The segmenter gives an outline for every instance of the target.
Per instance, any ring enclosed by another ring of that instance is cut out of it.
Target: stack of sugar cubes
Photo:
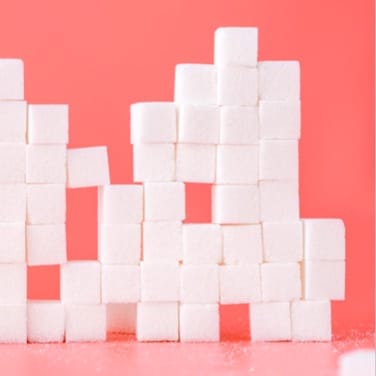
[[[131,141],[133,145],[134,184],[111,184],[106,147],[68,149],[68,105],[29,105],[24,101],[23,62],[16,59],[0,59],[0,157],[7,162],[0,165],[0,289],[0,342],[63,342],[105,340],[108,332],[135,333],[139,341],[218,341],[220,337],[219,304],[247,304],[250,308],[251,339],[255,341],[284,340],[329,340],[331,336],[331,317],[330,300],[344,300],[345,280],[345,227],[340,219],[299,219],[298,142],[300,135],[300,80],[299,63],[295,61],[273,61],[257,62],[257,28],[219,28],[215,34],[215,64],[180,64],[175,69],[175,102],[144,102],[131,105]],[[66,188],[98,187],[98,260],[68,261],[66,245]],[[27,301],[27,266],[60,264],[60,301]],[[212,223],[185,223],[185,182],[212,184]]]

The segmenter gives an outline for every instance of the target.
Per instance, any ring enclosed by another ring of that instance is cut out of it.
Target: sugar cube
[[[219,308],[218,304],[180,304],[180,340],[183,342],[215,342],[219,341],[220,337]]]
[[[26,184],[0,184],[0,223],[9,222],[20,222],[24,223],[26,218]]]
[[[24,67],[22,59],[8,59],[0,59],[0,100],[24,100]]]
[[[27,284],[27,269],[25,263],[15,263],[13,264],[0,264],[0,305],[7,304],[11,305],[18,304],[26,304]]]
[[[110,183],[110,177],[107,150],[103,145],[102,147],[93,147],[70,149],[67,152],[67,184],[69,188],[92,187],[105,185]]]
[[[26,152],[25,145],[20,143],[5,143],[0,145],[0,159],[3,163],[0,163],[0,184],[7,183],[25,183],[25,175],[26,167],[25,156]]]
[[[0,143],[26,143],[27,114],[27,103],[24,101],[0,101]]]
[[[0,343],[26,343],[27,339],[27,311],[26,304],[12,305],[5,304],[7,305],[0,305],[0,321],[2,324],[0,327]]]
[[[338,365],[339,363],[338,372],[338,376],[371,376],[375,375],[376,371],[376,356],[374,348],[368,349],[360,349],[343,353],[339,358]]]
[[[20,263],[25,262],[25,223],[0,223],[0,263]]]
[[[69,106],[65,104],[29,104],[28,109],[28,140],[29,144],[68,144],[69,138]]]
[[[107,332],[112,333],[120,333],[135,334],[136,330],[137,316],[137,304],[133,303],[121,304],[114,303],[116,304],[106,304],[107,316]]]

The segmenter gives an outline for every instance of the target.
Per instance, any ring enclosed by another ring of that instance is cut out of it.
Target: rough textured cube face
[[[228,145],[218,145],[217,160],[217,170],[216,179],[218,184],[256,184],[258,180],[259,148],[257,145],[242,146]]]
[[[0,263],[20,263],[25,262],[25,223],[2,223],[0,226]]]
[[[266,263],[261,265],[261,272],[262,294],[263,301],[269,302],[272,301],[291,301],[300,299],[302,294],[301,279],[300,267],[298,263]]]
[[[181,275],[180,298],[182,303],[218,303],[219,299],[219,274],[218,265],[183,265],[181,268]]]
[[[262,225],[263,233],[264,255],[265,261],[274,262],[294,262],[301,261],[303,257],[303,227],[302,222],[298,221],[292,222],[264,222]]]
[[[179,301],[180,273],[180,268],[178,263],[151,263],[143,262],[141,265],[141,300],[147,302],[175,302]]]
[[[214,223],[227,224],[249,224],[258,223],[260,220],[259,195],[259,190],[257,185],[216,185],[218,186],[213,186],[212,219]]]
[[[292,339],[299,341],[329,341],[331,338],[331,307],[329,301],[298,301],[291,303],[291,309]]]
[[[78,261],[74,262],[71,262],[61,265],[61,278],[60,289],[61,301],[66,304],[99,304],[101,297],[100,289],[101,281],[101,268],[99,263],[95,261]]]
[[[179,142],[184,143],[213,144],[217,144],[219,140],[220,109],[218,106],[204,106],[183,104],[179,106]]]
[[[179,222],[144,222],[143,227],[143,260],[149,262],[178,262],[182,257],[182,224]]]
[[[177,64],[175,71],[175,84],[174,99],[175,103],[182,104],[217,105],[217,71],[215,65],[203,64]]]
[[[300,66],[298,61],[264,61],[258,63],[259,79],[259,95],[261,100],[298,100],[300,97]]]
[[[107,332],[112,333],[122,333],[133,334],[136,332],[137,314],[137,304],[133,303],[128,304],[106,304],[107,316]]]
[[[227,144],[240,145],[245,144],[256,144],[259,138],[259,123],[258,106],[221,106],[220,131],[220,144]]]
[[[0,101],[0,143],[26,143],[27,114],[27,103],[24,101]]]
[[[107,185],[99,188],[99,217],[100,223],[109,224],[140,224],[143,218],[143,185]]]
[[[2,324],[0,328],[0,343],[26,343],[27,339],[27,309],[26,304],[14,305],[10,305],[0,305],[0,320]]]
[[[272,221],[276,222],[283,221],[293,221],[299,219],[299,195],[298,182],[294,181],[263,181],[259,183],[260,191],[261,218],[264,221]]]
[[[143,102],[132,104],[130,108],[131,116],[130,126],[131,128],[131,144],[150,143],[175,143],[177,139],[177,129],[176,108],[174,103],[168,102]]]
[[[253,265],[228,265],[220,266],[220,300],[221,304],[240,304],[244,303],[257,302],[261,301],[261,288],[260,267],[257,263]]]
[[[258,43],[258,29],[250,27],[224,27],[216,29],[215,35],[214,61],[216,65],[237,65],[254,67],[257,65]]]
[[[220,67],[218,70],[218,103],[221,105],[256,105],[258,98],[258,75],[257,68],[239,67]]]
[[[305,298],[309,300],[345,300],[345,261],[305,261],[304,266],[304,284]]]
[[[175,179],[175,146],[172,144],[140,144],[138,145],[134,145],[133,150],[134,157],[133,161],[134,181],[136,182],[159,181],[171,181]]]
[[[80,342],[105,341],[106,337],[106,309],[105,305],[93,304],[91,305],[70,305],[66,306],[66,342]]]
[[[185,224],[183,227],[183,260],[185,264],[215,264],[220,262],[222,258],[222,247],[221,230],[219,225],[211,224]]]
[[[108,159],[107,148],[103,146],[104,147],[91,147],[85,148],[69,149],[67,153],[67,163],[68,179],[67,183],[69,188],[92,187],[106,185],[110,183],[110,177]]]
[[[286,101],[259,101],[260,123],[260,135],[262,139],[300,139],[301,124],[300,101],[298,100],[288,100]]]
[[[0,100],[24,100],[24,70],[23,61],[19,59],[0,59]]]
[[[99,260],[104,264],[139,264],[141,257],[141,224],[107,225],[103,224],[100,225],[99,244]]]
[[[137,309],[137,340],[142,341],[178,341],[179,335],[178,303],[139,303]]]
[[[298,180],[299,170],[299,158],[298,145],[297,141],[262,141],[260,145],[260,180]]]
[[[250,316],[251,338],[252,342],[259,341],[283,341],[291,339],[291,329],[290,306],[289,302],[278,302],[274,303],[255,303],[250,305]]]
[[[26,183],[43,184],[53,183],[56,184],[66,184],[66,157],[67,151],[65,145],[28,145],[26,149]]]
[[[343,221],[340,219],[304,219],[304,229],[305,259],[310,260],[345,260],[345,227]]]
[[[28,342],[34,343],[63,342],[65,331],[65,306],[58,301],[29,301],[27,305],[27,332]]]
[[[24,223],[26,218],[26,184],[0,184],[0,222],[4,223],[12,222],[16,223],[17,222]]]
[[[13,305],[22,304],[26,304],[27,284],[27,271],[25,263],[20,263],[16,264],[0,264],[0,305],[5,304]]]
[[[180,309],[180,338],[181,342],[215,342],[219,341],[220,337],[219,308],[218,304],[181,304]]]
[[[215,181],[216,159],[216,147],[212,145],[184,144],[179,144],[177,147],[177,157],[176,174],[177,180],[185,182],[208,183],[212,183]]]
[[[44,265],[61,264],[67,261],[66,236],[66,228],[64,224],[59,224],[57,225],[31,225],[27,226],[27,261],[29,265]]]
[[[66,219],[66,189],[64,184],[27,184],[27,220],[28,224],[58,224],[65,223]]]
[[[177,182],[172,182],[170,183],[145,183],[144,188],[145,209],[144,212],[146,221],[181,221],[185,219],[185,188],[183,183]]]
[[[135,303],[139,301],[140,293],[140,267],[135,265],[102,265],[102,270],[101,274],[102,278],[101,292],[102,296],[102,303]]]
[[[25,145],[21,144],[14,144],[8,143],[6,144],[0,144],[0,159],[3,163],[0,163],[0,183],[24,183],[25,181],[26,162],[25,161]]]
[[[42,105],[28,105],[28,142],[31,144],[68,144],[69,138],[69,107],[65,104],[46,104]]]
[[[230,225],[228,226],[222,226],[223,250],[223,259],[225,264],[230,265],[236,265],[238,264],[243,265],[257,263],[261,263],[263,258],[262,238],[261,227],[260,225],[243,225],[235,226]]]

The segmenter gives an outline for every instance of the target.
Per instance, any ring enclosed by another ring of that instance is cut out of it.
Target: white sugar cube
[[[0,327],[0,343],[26,343],[27,339],[27,309],[26,304],[21,304],[17,305],[0,305],[0,321],[2,324]]]
[[[259,190],[257,185],[215,185],[212,189],[212,219],[214,223],[227,224],[249,224],[258,223],[260,220],[260,215]]]
[[[258,182],[259,164],[259,149],[258,145],[219,145],[217,153],[217,168],[216,181],[220,184],[254,184]]]
[[[178,181],[202,183],[212,183],[215,181],[216,163],[216,147],[213,145],[187,144],[179,144],[177,147],[176,176]]]
[[[60,291],[61,301],[65,304],[100,304],[101,295],[101,267],[99,262],[93,261],[72,261],[61,265],[61,272]]]
[[[144,196],[145,204],[144,217],[145,221],[181,221],[185,219],[185,187],[183,183],[177,182],[168,182],[164,183],[145,183],[144,188]]]
[[[141,262],[141,300],[147,302],[175,302],[179,301],[180,273],[180,268],[178,263],[157,263]]]
[[[25,223],[26,215],[26,184],[0,184],[0,223],[7,222],[16,222]]]
[[[260,196],[261,218],[264,221],[273,221],[277,222],[282,221],[291,221],[299,219],[299,189],[297,181],[263,181],[259,183],[260,191]]]
[[[338,371],[338,376],[374,376],[376,372],[376,356],[374,347],[369,349],[362,349],[350,351],[343,354],[339,357],[338,364],[339,364]]]
[[[292,336],[292,340],[303,341],[329,341],[331,338],[331,306],[329,301],[297,301],[291,303],[291,314]]]
[[[182,103],[189,104],[212,105],[217,103],[217,71],[215,65],[203,64],[177,64],[175,71],[175,78],[174,99],[175,103],[181,104]]]
[[[55,224],[53,225],[31,225],[27,226],[27,235],[26,239],[27,249],[27,259],[28,265],[44,265],[61,264],[67,261],[66,234],[66,228],[65,224]]]
[[[256,105],[258,100],[258,73],[257,68],[253,68],[239,66],[235,67],[218,67],[218,103],[221,105],[244,105],[242,106]]]
[[[251,265],[228,265],[220,266],[220,300],[221,304],[241,304],[261,301],[261,285],[260,268],[259,264],[255,264]]]
[[[181,222],[143,222],[143,260],[149,262],[177,262],[181,260],[182,250],[182,226]]]
[[[141,224],[127,224],[121,225],[111,224],[109,225],[103,224],[100,225],[99,242],[99,260],[104,264],[139,264],[141,257]]]
[[[227,144],[240,145],[245,144],[256,144],[259,138],[259,123],[258,106],[221,106],[220,127],[220,144]]]
[[[131,105],[130,109],[131,117],[130,123],[131,133],[131,144],[150,143],[175,143],[177,139],[177,126],[176,107],[174,103],[168,102],[139,102]]]
[[[125,304],[113,304],[106,304],[107,316],[107,332],[112,333],[120,333],[135,334],[136,330],[137,316],[137,304],[133,303]]]
[[[69,149],[67,153],[67,184],[69,188],[92,187],[106,185],[110,183],[109,163],[108,162],[107,147],[103,146],[93,147]]]
[[[28,341],[33,343],[63,342],[65,333],[65,309],[63,304],[58,301],[50,301],[46,300],[42,301],[36,301],[30,300],[27,305],[27,333]]]
[[[24,101],[0,101],[0,143],[26,143],[27,116],[27,103]]]
[[[301,261],[303,257],[303,225],[301,221],[291,221],[287,222],[263,222],[262,226],[263,234],[264,256],[265,261],[272,262],[294,262]]]
[[[136,335],[138,341],[177,341],[179,337],[179,308],[178,303],[146,303],[138,303],[137,312],[137,326]]]
[[[99,188],[98,200],[99,222],[106,224],[140,224],[143,218],[143,185],[118,185],[106,185]]]
[[[180,297],[182,303],[218,303],[219,299],[219,266],[214,264],[212,265],[181,265],[181,274]]]
[[[26,257],[25,248],[25,223],[0,223],[0,263],[20,263],[25,262]]]
[[[221,226],[222,230],[223,248],[223,256],[224,264],[231,265],[244,265],[256,263],[261,263],[263,258],[262,234],[260,225],[227,225]]]
[[[66,189],[64,184],[27,184],[27,220],[28,224],[58,224],[65,223],[66,219]]]
[[[345,300],[345,261],[305,261],[304,266],[304,276],[305,298],[309,300]]]
[[[24,144],[9,143],[0,144],[0,159],[3,163],[0,163],[0,183],[25,183],[26,165],[26,149]]]
[[[101,278],[102,283],[101,285],[102,303],[135,303],[139,301],[140,295],[140,267],[137,265],[102,265]]]
[[[43,184],[53,183],[58,184],[66,184],[66,162],[67,150],[65,145],[27,145],[26,152],[26,183]]]
[[[214,144],[218,144],[219,140],[220,110],[219,106],[202,106],[198,105],[183,104],[179,106],[178,114],[179,132],[178,140],[182,143]]]
[[[268,101],[262,101],[259,102],[260,136],[263,139],[299,139],[301,130],[301,114],[300,109],[301,105],[299,100]]]
[[[185,224],[183,227],[183,262],[186,264],[215,264],[220,262],[222,258],[222,248],[221,229],[219,225],[213,224]]]
[[[304,229],[305,259],[310,260],[345,260],[345,227],[344,222],[340,219],[332,219],[327,218],[323,219],[304,219]]]
[[[0,59],[0,100],[24,100],[24,65],[22,59]]]
[[[258,63],[259,77],[259,95],[261,100],[298,100],[300,97],[300,66],[298,61],[263,61]]]
[[[175,179],[175,148],[174,144],[138,144],[133,146],[133,152],[134,156],[133,161],[133,167],[134,181],[137,182],[154,181],[158,182],[165,181],[171,181]]]
[[[220,331],[219,308],[218,304],[180,304],[180,338],[181,342],[217,342],[220,338]]]
[[[12,264],[0,264],[0,304],[22,304],[26,303],[27,285],[27,269],[25,263],[16,263]]]
[[[261,341],[286,341],[291,339],[291,329],[290,306],[289,302],[276,302],[272,303],[253,303],[250,307],[250,316],[251,338],[252,342]]]
[[[254,27],[223,27],[216,29],[215,34],[214,61],[216,65],[237,65],[254,67],[257,65],[258,45],[258,29]]]
[[[65,104],[30,104],[28,107],[28,142],[31,144],[68,144],[69,138],[69,107]]]
[[[87,305],[79,304],[81,305],[70,305],[66,306],[66,342],[83,342],[106,341],[106,305],[95,304]]]
[[[290,301],[300,299],[302,294],[300,266],[298,263],[265,263],[261,265],[261,275],[262,295],[263,301],[269,302],[272,301]]]
[[[260,144],[260,180],[297,180],[299,173],[299,154],[297,141],[262,141]]]

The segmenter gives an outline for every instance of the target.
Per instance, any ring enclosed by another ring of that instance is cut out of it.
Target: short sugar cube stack
[[[139,341],[218,341],[220,337],[220,304],[247,304],[250,308],[251,340],[256,341],[331,340],[331,317],[330,300],[344,300],[345,284],[345,227],[340,219],[300,219],[299,207],[300,69],[298,61],[258,61],[258,32],[256,28],[228,27],[218,29],[215,34],[214,64],[181,64],[176,66],[174,102],[142,102],[131,105],[131,142],[133,146],[134,184],[111,185],[106,147],[68,149],[68,105],[29,105],[24,101],[22,60],[0,59],[0,154],[6,162],[0,165],[0,316],[0,342],[68,342],[105,340],[108,332],[135,333]],[[66,246],[66,188],[98,187],[98,261],[68,261]],[[61,301],[26,301],[27,266],[61,264]],[[186,223],[185,218],[185,186],[186,182],[212,184],[212,223]]]

